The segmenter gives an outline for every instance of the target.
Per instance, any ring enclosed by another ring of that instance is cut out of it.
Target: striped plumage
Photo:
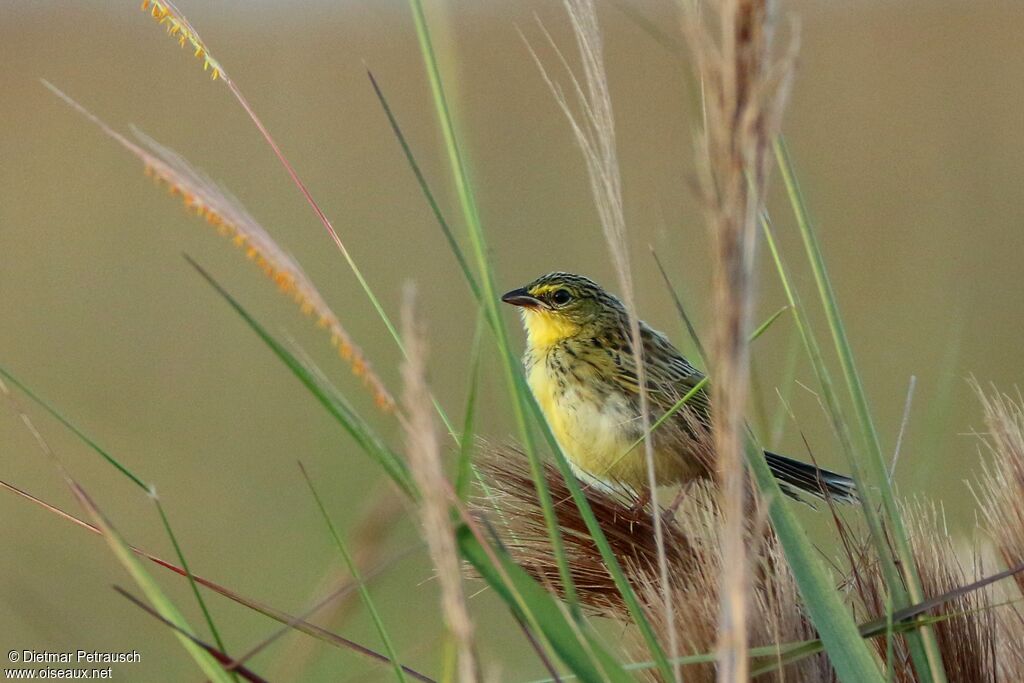
[[[638,377],[627,314],[622,302],[586,277],[555,271],[503,296],[503,301],[520,307],[528,339],[524,362],[528,383],[561,447],[581,479],[615,489],[646,491],[648,479],[643,446],[634,446],[643,434]],[[670,485],[713,476],[713,449],[711,445],[709,395],[706,384],[675,414],[653,433],[656,477],[659,485]],[[663,334],[639,322],[647,389],[653,421],[665,413],[705,377],[689,363]],[[806,492],[819,497],[825,492],[838,500],[856,500],[854,485],[851,479],[783,456],[765,452],[769,467],[788,493]]]

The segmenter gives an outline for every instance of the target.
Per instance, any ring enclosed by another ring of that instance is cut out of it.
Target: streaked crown
[[[626,318],[625,308],[619,299],[606,291],[592,280],[580,275],[564,272],[553,272],[542,276],[523,287],[506,293],[502,298],[504,302],[520,307],[532,342],[550,342],[586,331],[593,332],[595,328],[620,328]]]

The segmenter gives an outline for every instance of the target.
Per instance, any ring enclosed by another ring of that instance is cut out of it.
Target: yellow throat
[[[553,315],[546,311],[540,310],[522,309],[524,325],[527,333],[529,347],[535,350],[544,350],[565,339],[576,335],[579,331],[579,325],[561,316]]]

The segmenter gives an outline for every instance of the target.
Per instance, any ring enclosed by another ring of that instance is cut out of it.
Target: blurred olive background
[[[294,336],[394,445],[402,443],[395,421],[379,415],[319,332],[236,250],[144,178],[138,162],[44,90],[40,77],[58,85],[121,131],[134,123],[225,184],[303,265],[390,387],[399,392],[399,353],[337,251],[222,82],[214,82],[132,2],[6,2],[0,8],[0,361],[147,480],[157,486],[196,573],[296,614],[305,609],[339,560],[295,464],[304,461],[347,534],[381,494],[382,475],[181,257],[191,254],[277,334]],[[952,530],[973,537],[974,503],[967,487],[986,455],[972,431],[984,428],[966,376],[1011,391],[1022,381],[1024,209],[1024,52],[1021,2],[793,2],[803,48],[785,127],[886,448],[894,446],[909,379],[918,379],[897,478],[902,493],[943,502]],[[366,66],[376,73],[453,225],[464,236],[407,7],[401,2],[181,2],[182,8],[249,98],[323,206],[388,311],[396,318],[402,284],[416,281],[432,341],[431,374],[437,394],[456,420],[462,415],[476,309],[368,85]],[[578,150],[523,41],[532,44],[557,81],[567,79],[539,24],[547,28],[575,65],[575,46],[558,2],[428,2],[501,287],[513,288],[552,268],[578,271],[614,283]],[[684,345],[685,334],[649,253],[657,250],[704,331],[711,319],[707,235],[694,194],[692,93],[686,91],[686,57],[656,42],[629,16],[637,12],[674,37],[678,21],[669,0],[601,2],[641,315]],[[0,495],[0,649],[138,649],[143,663],[116,667],[119,680],[194,680],[197,671],[164,628],[112,592],[111,583],[136,589],[101,540],[5,492]],[[15,391],[59,456],[131,541],[167,558],[173,554],[147,497]],[[436,673],[441,627],[431,569],[420,549],[373,581],[372,590],[407,662]],[[392,673],[355,655],[316,644],[308,656],[301,635],[287,635],[252,662],[273,680],[377,680]],[[0,477],[76,513],[77,505],[5,400],[0,407]],[[482,650],[489,672],[518,681],[544,672],[492,595],[475,595]],[[802,358],[781,448],[803,456],[802,430],[821,463],[844,468],[816,396],[814,377]],[[755,346],[762,412],[772,417],[796,337],[785,316]],[[209,602],[234,654],[276,630],[276,624],[213,595]],[[514,433],[491,345],[487,345],[480,432],[496,440]],[[791,267],[820,324],[813,287],[779,181],[770,204]],[[360,608],[337,629],[360,642],[379,648],[371,623]],[[196,626],[202,622],[183,581],[153,568]],[[764,267],[759,318],[784,303],[772,271]],[[386,557],[417,545],[416,527],[405,519],[383,549]],[[506,320],[521,340],[512,310]]]

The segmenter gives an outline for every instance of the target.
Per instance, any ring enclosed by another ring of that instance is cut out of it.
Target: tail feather
[[[802,492],[820,499],[829,499],[846,503],[855,503],[859,501],[855,483],[851,478],[793,459],[765,450],[765,457],[769,468],[786,494],[799,500]]]

